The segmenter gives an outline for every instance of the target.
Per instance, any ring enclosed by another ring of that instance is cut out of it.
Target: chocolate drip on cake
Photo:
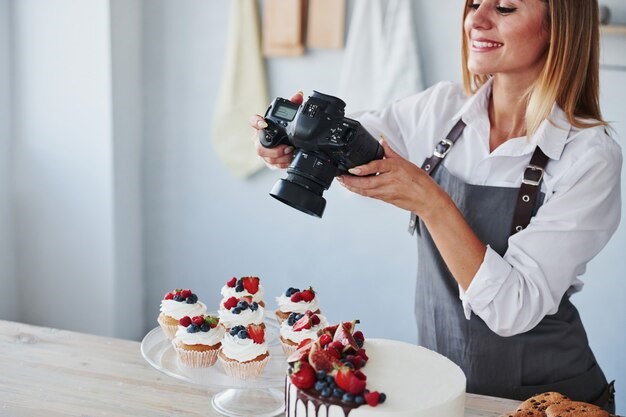
[[[305,417],[309,417],[309,402],[313,405],[315,412],[315,417],[319,417],[319,410],[323,405],[326,409],[326,415],[329,415],[329,408],[333,405],[340,407],[343,411],[345,417],[347,417],[352,409],[360,407],[356,404],[350,405],[343,402],[340,398],[332,397],[322,397],[314,389],[304,390],[296,389],[297,394],[294,409],[294,413],[293,417],[298,417],[298,401],[300,401],[304,404],[305,412]],[[291,410],[288,408],[291,401],[290,385],[286,378],[285,385],[285,400],[286,416],[291,417]]]

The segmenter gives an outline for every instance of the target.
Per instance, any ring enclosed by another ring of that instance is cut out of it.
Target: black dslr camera
[[[269,126],[259,133],[260,143],[267,148],[272,148],[280,144],[292,145],[295,149],[294,158],[287,170],[287,177],[278,181],[271,190],[270,195],[282,202],[305,213],[321,218],[326,204],[322,195],[330,186],[335,176],[345,174],[349,169],[383,157],[384,152],[380,144],[357,121],[344,117],[345,104],[341,99],[314,91],[312,95],[300,106],[280,97],[274,100],[266,112],[265,120]]]

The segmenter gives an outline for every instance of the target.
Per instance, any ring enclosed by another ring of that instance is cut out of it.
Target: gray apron
[[[420,220],[417,226],[418,244],[418,274],[416,290],[416,311],[419,344],[443,354],[461,367],[467,378],[467,392],[523,400],[538,393],[556,390],[578,401],[595,402],[607,388],[607,382],[591,351],[585,331],[577,310],[566,295],[561,301],[556,314],[546,316],[535,328],[524,333],[509,337],[502,337],[491,331],[481,318],[472,313],[470,321],[465,318],[457,284],[440,255],[426,227]],[[515,188],[473,185],[465,183],[447,171],[443,165],[439,165],[431,175],[453,200],[478,238],[502,256],[506,252],[519,189]],[[534,206],[533,216],[543,202],[544,196],[541,192]]]

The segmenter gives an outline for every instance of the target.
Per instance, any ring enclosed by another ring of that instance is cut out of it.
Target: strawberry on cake
[[[298,288],[289,287],[283,294],[276,298],[278,309],[274,312],[280,324],[288,318],[291,313],[298,313],[303,314],[307,311],[320,314],[320,304],[316,293],[311,286],[301,292]]]
[[[295,352],[300,343],[307,339],[317,339],[317,332],[322,329],[328,326],[327,320],[323,315],[314,313],[307,310],[304,314],[300,313],[291,313],[288,318],[281,325],[279,330],[281,346],[286,355],[290,355]]]
[[[418,346],[402,342],[380,339],[365,339],[362,333],[354,330],[356,321],[330,326],[320,331],[318,339],[303,342],[294,354],[288,357],[289,369],[286,384],[286,416],[335,417],[463,417],[465,412],[465,376],[459,367],[441,355]]]
[[[253,301],[255,301],[265,307],[264,300],[264,292],[263,287],[260,283],[259,277],[253,276],[247,276],[239,279],[233,277],[229,280],[226,283],[221,289],[222,303],[226,300],[232,297],[240,298],[243,297],[251,297]]]

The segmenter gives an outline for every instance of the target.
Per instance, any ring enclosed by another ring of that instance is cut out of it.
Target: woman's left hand
[[[422,217],[426,217],[437,208],[442,196],[444,192],[428,174],[420,168],[402,157],[392,150],[386,140],[382,137],[381,144],[384,150],[384,159],[371,161],[367,164],[356,167],[349,170],[352,175],[344,175],[337,178],[344,187],[351,191],[361,195],[381,200],[403,209],[411,211]]]

